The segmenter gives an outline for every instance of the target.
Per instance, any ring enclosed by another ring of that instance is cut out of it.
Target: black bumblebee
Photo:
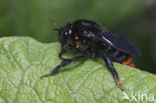
[[[52,21],[56,26],[57,28],[53,29],[56,30],[59,32],[59,40],[61,44],[62,48],[62,50],[59,55],[60,58],[64,60],[54,69],[49,73],[42,76],[41,77],[41,78],[52,75],[58,71],[60,70],[60,68],[65,66],[73,62],[83,60],[88,57],[92,57],[93,59],[98,58],[102,58],[105,62],[108,68],[111,72],[115,80],[115,81],[120,89],[123,90],[122,87],[121,83],[119,82],[119,78],[117,73],[113,65],[113,62],[116,62],[124,64],[129,66],[134,67],[134,66],[131,55],[138,56],[142,55],[141,54],[138,48],[132,44],[124,40],[117,36],[112,34],[107,31],[98,23],[94,21],[84,20],[77,20],[71,23],[67,23],[64,27],[60,28],[57,27],[56,23],[55,23]],[[82,55],[69,59],[63,58],[62,55],[64,53],[68,50],[70,50],[71,49],[75,49],[81,52],[83,54]]]

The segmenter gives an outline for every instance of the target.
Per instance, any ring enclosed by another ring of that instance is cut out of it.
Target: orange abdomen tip
[[[132,60],[132,56],[129,56],[127,59],[122,62],[122,64],[132,67],[136,67],[135,66]]]

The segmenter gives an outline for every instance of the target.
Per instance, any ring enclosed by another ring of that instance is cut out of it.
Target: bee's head
[[[72,28],[72,24],[70,23],[66,24],[64,27],[60,28],[57,26],[56,22],[55,22],[51,19],[49,18],[50,21],[54,24],[56,28],[52,29],[54,30],[59,32],[59,33],[58,37],[60,42],[62,46],[66,44],[66,43],[70,45],[73,45],[72,35],[73,31]]]
[[[72,36],[73,32],[71,23],[66,24],[64,27],[63,27],[56,31],[60,32],[59,33],[59,40],[61,44],[66,44],[64,43],[73,44],[72,42],[73,42],[72,38],[73,34]]]

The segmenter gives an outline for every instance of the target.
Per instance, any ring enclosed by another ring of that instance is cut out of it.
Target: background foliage
[[[57,32],[52,31],[53,25],[49,22],[48,17],[50,17],[57,22],[58,26],[62,26],[69,21],[72,21],[81,18],[86,19],[95,20],[99,22],[103,25],[110,31],[137,45],[141,50],[142,56],[135,59],[136,66],[140,68],[144,68],[144,70],[154,73],[156,73],[156,69],[154,69],[156,66],[156,45],[155,47],[156,41],[156,11],[155,13],[156,5],[155,0],[110,0],[67,0],[69,1],[61,0],[5,0],[0,0],[0,37],[7,36],[30,36],[42,42],[52,42],[57,41]]]

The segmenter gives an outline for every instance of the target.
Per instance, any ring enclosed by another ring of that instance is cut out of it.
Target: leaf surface
[[[10,37],[6,38],[1,38],[0,41],[0,103],[72,103],[70,102],[77,103],[110,103],[133,102],[131,98],[131,93],[138,93],[142,94],[145,93],[148,97],[152,95],[156,96],[156,75],[152,74],[138,70],[138,69],[125,66],[120,64],[114,63],[116,69],[119,74],[120,80],[123,84],[123,88],[125,89],[125,93],[129,96],[130,100],[123,99],[123,92],[117,87],[111,74],[106,67],[104,62],[100,58],[96,61],[89,58],[87,60],[71,64],[63,68],[56,74],[52,76],[44,78],[40,81],[40,76],[44,74],[49,72],[57,66],[61,61],[58,57],[58,55],[61,49],[60,44],[58,43],[43,44],[31,38],[23,37]],[[66,57],[72,57],[78,53],[74,52],[71,52],[64,55]],[[137,101],[138,99],[136,95]]]

